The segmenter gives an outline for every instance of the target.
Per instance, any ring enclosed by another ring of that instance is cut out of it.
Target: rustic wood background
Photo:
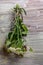
[[[43,0],[0,0],[0,50],[2,48],[3,45],[6,37],[6,38],[10,28],[10,24],[11,24],[12,20],[11,20],[11,16],[12,14],[11,14],[11,10],[15,6],[15,4],[17,4],[18,3],[21,6],[24,7],[27,13],[27,16],[23,15],[24,16],[24,23],[28,26],[28,29],[29,29],[29,33],[28,33],[28,36],[26,38],[27,39],[27,43],[26,44],[27,46],[32,47],[34,51],[34,53],[31,54],[28,52],[26,53],[26,55],[25,55],[26,59],[24,58],[20,60],[18,60],[18,58],[17,59],[13,59],[10,61],[10,60],[8,60],[8,58],[3,56],[3,54],[1,55],[1,53],[0,53],[0,65],[9,65],[11,63],[11,65],[14,65],[14,64],[17,65],[18,64],[18,65],[43,65]],[[30,58],[29,56],[31,56]],[[29,57],[29,60],[28,57]],[[6,58],[4,59],[4,58]],[[11,61],[13,61],[11,62]],[[10,58],[9,58],[10,59]],[[1,59],[2,59],[2,60]],[[14,61],[15,60],[15,61]],[[16,60],[17,60],[17,61]],[[3,63],[2,63],[3,62]],[[17,63],[16,63],[17,62]]]

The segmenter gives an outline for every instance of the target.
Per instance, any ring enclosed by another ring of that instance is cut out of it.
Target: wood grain
[[[26,9],[27,15],[28,16],[23,15],[24,17],[24,22],[28,27],[29,31],[27,36],[26,39],[27,40],[26,45],[33,48],[34,52],[32,53],[27,52],[24,57],[24,58],[19,59],[21,58],[14,58],[14,56],[10,57],[12,56],[8,57],[5,57],[1,51],[0,54],[0,65],[15,65],[13,64],[18,65],[16,64],[21,65],[43,65],[43,2],[41,2],[38,0],[32,0],[34,1],[29,1],[27,5],[27,7],[23,7]],[[7,37],[10,27],[10,23],[12,22],[11,17],[12,13],[11,15],[11,10],[15,5],[17,2],[22,5],[23,6],[22,2],[19,0],[0,0],[0,49],[1,49],[4,43],[6,37]],[[22,3],[20,3],[20,2],[21,2]]]

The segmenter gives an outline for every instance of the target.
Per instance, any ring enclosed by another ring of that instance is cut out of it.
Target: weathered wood
[[[26,9],[27,13],[27,16],[23,15],[24,17],[24,23],[28,26],[29,30],[29,32],[26,38],[27,42],[26,43],[27,46],[32,47],[34,52],[31,54],[27,51],[27,52],[24,57],[25,58],[14,58],[14,54],[13,56],[7,56],[9,57],[5,56],[7,57],[4,56],[2,50],[0,53],[0,65],[15,65],[13,64],[18,65],[43,65],[43,0],[42,2],[38,0],[28,0],[29,1],[27,2],[26,2],[27,0],[4,0],[0,0],[0,50],[3,45],[5,40],[5,38],[6,38],[10,28],[10,23],[12,22],[11,18],[12,14],[11,13],[11,9],[16,5],[14,4],[18,3]],[[26,5],[28,6],[25,7],[24,5],[24,1],[27,3]]]

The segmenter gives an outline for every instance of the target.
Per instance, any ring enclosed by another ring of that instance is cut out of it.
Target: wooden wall
[[[20,6],[24,7],[27,13],[27,16],[23,15],[24,17],[24,22],[29,28],[29,35],[26,37],[28,38],[27,41],[27,45],[32,46],[33,50],[34,48],[37,53],[37,51],[42,52],[43,50],[43,0],[42,2],[38,0],[0,0],[0,48],[2,46],[6,37],[8,33],[10,28],[11,18],[11,10],[15,5],[16,4],[18,3]]]

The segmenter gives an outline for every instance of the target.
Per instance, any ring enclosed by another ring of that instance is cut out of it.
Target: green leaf
[[[22,31],[23,29],[22,34],[24,36],[26,36],[28,32],[28,30],[25,24],[22,24]]]
[[[9,32],[8,37],[10,39],[12,32]]]
[[[17,47],[22,48],[23,43],[22,39],[19,39],[17,43]]]
[[[25,24],[22,24],[22,28],[25,29],[23,30],[27,32],[28,30]]]
[[[29,51],[32,52],[33,52],[33,49],[30,47]]]
[[[27,32],[23,31],[25,32],[22,32],[22,36],[27,36]]]
[[[8,46],[12,43],[8,40],[6,40],[6,47],[10,47]]]
[[[21,8],[25,14],[26,16],[26,12],[24,8]]]

